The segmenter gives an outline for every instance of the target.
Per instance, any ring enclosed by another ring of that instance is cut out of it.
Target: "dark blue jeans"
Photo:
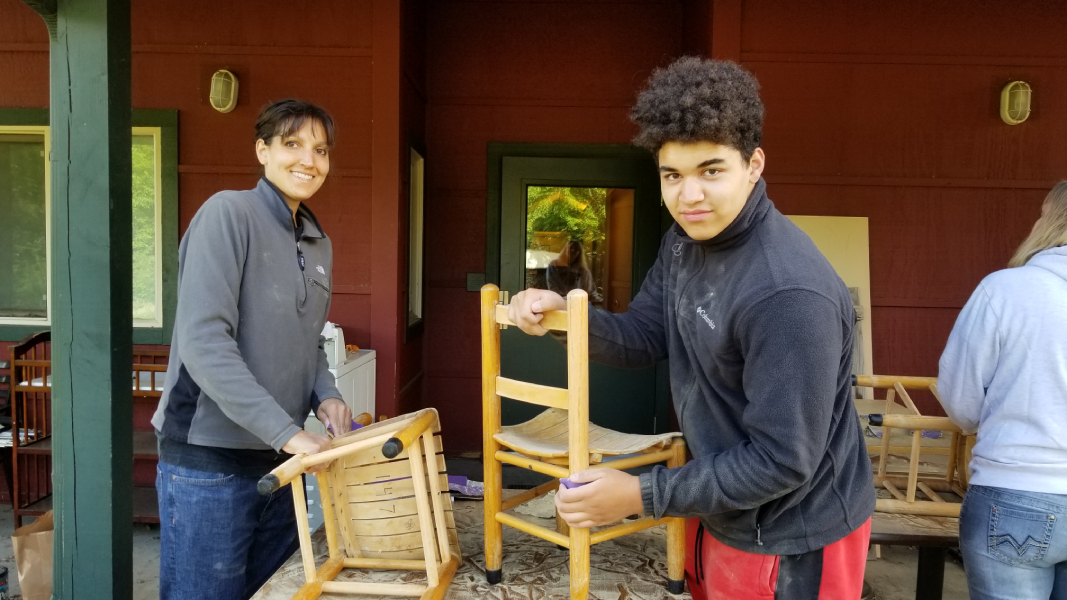
[[[160,462],[157,471],[157,489],[161,521],[160,600],[246,600],[252,596],[298,547],[294,510],[291,490],[287,485],[269,497],[260,496],[256,488],[258,479],[196,470]]]
[[[1059,522],[1067,519],[1067,496],[983,486],[971,485],[967,491],[960,517],[960,540],[971,600],[1067,600],[1067,533]]]

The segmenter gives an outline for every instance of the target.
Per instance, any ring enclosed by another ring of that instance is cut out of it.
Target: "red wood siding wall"
[[[451,447],[478,448],[479,355],[475,294],[464,291],[464,275],[483,270],[487,141],[620,143],[631,136],[626,110],[650,70],[687,50],[739,59],[760,78],[768,112],[764,136],[771,196],[783,213],[869,217],[875,360],[878,372],[936,376],[938,357],[958,312],[982,276],[1002,267],[1036,218],[1039,202],[1056,178],[1067,177],[1067,111],[1058,100],[1067,96],[1067,22],[1061,9],[1037,0],[967,5],[913,1],[888,7],[837,0],[829,2],[687,0],[679,3],[527,2],[438,2],[431,8],[428,34],[430,149],[427,233],[429,278],[425,402],[441,409]],[[1014,128],[1000,122],[997,107],[999,88],[1015,78],[1035,85],[1034,116]],[[920,398],[927,411],[938,412],[932,398]]]
[[[735,23],[741,61],[760,78],[767,114],[764,136],[770,194],[780,209],[788,214],[862,216],[869,217],[874,363],[880,373],[936,376],[938,359],[960,309],[983,276],[1004,266],[1037,217],[1041,200],[1055,181],[1067,173],[1067,65],[1067,13],[1062,5],[1038,1],[958,3],[912,1],[890,5],[850,2],[846,0],[753,2],[734,0],[741,18]],[[1016,78],[1030,82],[1035,88],[1032,117],[1020,126],[1008,126],[998,118],[999,89]],[[941,412],[931,397],[922,400],[926,411]]]
[[[378,404],[386,412],[396,414],[398,322],[398,175],[400,168],[398,145],[400,17],[394,0],[335,0],[316,3],[313,18],[294,18],[291,5],[241,1],[230,2],[166,0],[133,2],[133,107],[179,109],[180,226],[182,234],[196,211],[209,196],[222,189],[246,189],[254,185],[260,171],[254,152],[253,124],[259,109],[269,101],[293,96],[321,104],[332,113],[338,125],[338,143],[332,155],[331,173],[319,194],[309,203],[333,240],[335,263],[331,319],[344,327],[347,342],[378,350]],[[46,107],[48,103],[48,38],[42,20],[19,0],[0,1],[0,106]],[[224,115],[210,108],[207,96],[211,73],[220,68],[231,69],[241,81],[236,110]],[[394,152],[373,158],[381,146],[391,145]],[[421,363],[421,355],[406,362]]]
[[[402,4],[401,53],[401,65],[400,166],[401,187],[399,201],[401,217],[397,234],[400,278],[398,289],[397,306],[400,327],[398,331],[397,395],[398,413],[408,413],[422,408],[422,391],[424,355],[423,334],[416,334],[406,340],[408,299],[409,230],[410,148],[414,145],[426,158],[426,10],[427,0],[407,0]],[[424,192],[424,200],[428,205],[429,199]]]
[[[680,2],[473,2],[436,0],[429,3],[427,49],[429,107],[428,112],[428,183],[426,221],[427,320],[426,324],[424,402],[439,409],[450,451],[479,449],[481,440],[480,353],[477,294],[465,290],[465,273],[484,273],[487,148],[489,141],[530,142],[627,143],[634,133],[626,115],[636,92],[655,67],[665,65],[682,52],[682,11]]]
[[[634,131],[626,116],[635,94],[652,70],[689,51],[739,59],[760,78],[767,110],[765,136],[771,197],[785,213],[866,216],[870,219],[875,366],[882,373],[931,375],[957,312],[982,276],[1002,266],[1036,217],[1038,204],[1053,182],[1067,171],[1067,51],[1067,23],[1061,6],[1038,0],[968,3],[910,0],[890,6],[834,0],[713,0],[541,0],[371,0],[318,2],[314,19],[292,19],[289,7],[258,2],[165,1],[133,3],[133,106],[180,110],[181,229],[209,195],[220,189],[249,187],[258,174],[250,133],[256,112],[266,101],[293,95],[321,103],[335,114],[340,130],[330,178],[312,204],[336,244],[332,319],[344,326],[349,341],[378,350],[378,407],[389,415],[431,405],[440,409],[452,451],[478,449],[480,436],[479,350],[476,294],[465,291],[465,274],[485,270],[486,145],[489,141],[626,143]],[[18,0],[0,0],[0,106],[46,106],[48,98],[47,36],[39,18]],[[425,333],[406,343],[408,140],[423,141],[427,152]],[[1035,88],[1033,117],[1015,128],[1001,123],[996,110],[999,87],[1012,79],[1027,79]],[[235,112],[219,115],[207,103],[208,77],[217,68],[231,68],[241,79],[241,99]]]

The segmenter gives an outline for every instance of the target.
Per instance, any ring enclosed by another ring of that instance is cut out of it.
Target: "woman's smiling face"
[[[288,135],[281,135],[273,137],[268,144],[262,140],[256,141],[256,151],[259,161],[264,167],[264,176],[278,188],[286,201],[291,204],[303,202],[310,198],[318,191],[329,172],[330,165],[329,152],[325,128],[315,119],[308,119],[298,130]]]

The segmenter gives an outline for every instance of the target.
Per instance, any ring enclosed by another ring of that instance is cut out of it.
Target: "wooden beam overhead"
[[[132,357],[131,84],[130,0],[61,0],[26,3],[39,12],[55,9],[55,28],[50,27],[50,121],[52,141],[51,256],[53,403],[53,501],[55,521],[54,599],[132,598],[132,404],[130,378]]]

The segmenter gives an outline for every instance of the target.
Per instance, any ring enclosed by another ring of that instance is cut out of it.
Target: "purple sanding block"
[[[585,483],[580,483],[572,481],[568,478],[561,478],[560,482],[565,488],[570,489],[582,486],[587,484]]]
[[[363,425],[359,423],[358,424],[355,420],[351,420],[351,430],[355,430],[363,427]],[[332,434],[333,433],[332,424],[327,426],[328,431]]]

